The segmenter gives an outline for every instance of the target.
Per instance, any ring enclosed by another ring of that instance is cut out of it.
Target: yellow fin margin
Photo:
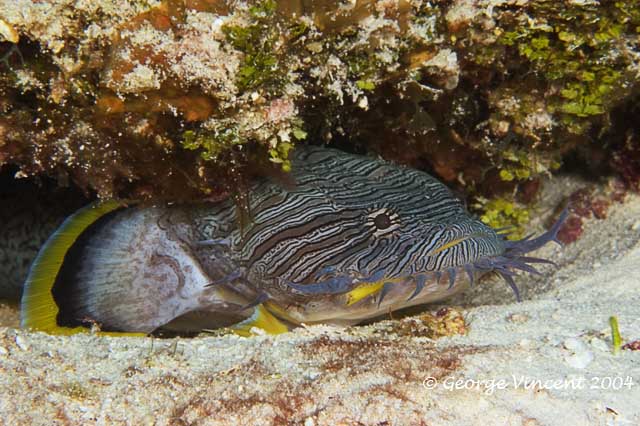
[[[263,330],[268,334],[281,334],[289,331],[289,328],[269,311],[262,303],[256,307],[252,316],[230,328],[234,333],[246,337],[247,337],[257,334],[251,331],[254,327]]]
[[[51,334],[68,335],[91,331],[86,327],[62,327],[58,325],[56,319],[60,310],[53,297],[52,290],[66,254],[77,239],[88,227],[101,217],[110,212],[127,205],[126,201],[108,201],[92,204],[80,210],[65,220],[40,250],[32,265],[24,287],[21,305],[21,327],[46,332]],[[97,332],[102,335],[135,336],[144,336],[145,333]]]

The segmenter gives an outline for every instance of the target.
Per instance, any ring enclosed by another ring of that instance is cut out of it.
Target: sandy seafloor
[[[6,304],[0,308],[0,425],[100,424],[157,425],[476,425],[640,425],[640,351],[623,350],[617,355],[612,354],[609,316],[617,316],[624,340],[640,340],[640,197],[631,195],[626,203],[614,205],[607,220],[588,222],[582,239],[564,248],[550,245],[536,254],[556,260],[560,268],[544,267],[543,277],[517,277],[526,301],[517,304],[509,289],[499,280],[488,279],[449,302],[463,308],[469,333],[435,340],[396,331],[398,320],[384,320],[371,325],[341,329],[325,326],[304,327],[283,335],[244,338],[232,335],[188,339],[114,338],[86,335],[58,337],[16,329],[17,311]],[[575,183],[558,180],[546,203],[553,206],[554,194],[569,193]]]

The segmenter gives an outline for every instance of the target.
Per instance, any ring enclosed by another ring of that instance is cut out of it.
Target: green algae
[[[231,127],[222,127],[212,130],[198,130],[200,131],[189,130],[185,131],[182,136],[182,146],[188,150],[199,150],[201,158],[207,161],[217,160],[221,154],[226,152],[231,147],[244,143],[244,140],[240,136],[237,128]]]
[[[280,88],[284,82],[282,76],[281,64],[275,51],[275,47],[279,36],[278,26],[274,24],[273,19],[277,6],[276,1],[262,1],[249,8],[249,14],[252,19],[251,24],[246,26],[234,25],[223,25],[222,30],[233,47],[244,54],[243,61],[238,71],[236,83],[241,91],[252,90],[258,88]],[[292,27],[298,37],[301,33],[300,26]]]
[[[481,221],[495,229],[505,228],[509,228],[509,232],[507,238],[515,240],[523,237],[524,227],[530,220],[530,208],[522,207],[506,198],[497,198],[490,200],[480,198],[478,203],[475,207],[480,209],[484,212],[480,217]]]
[[[286,172],[291,171],[291,163],[289,159],[289,152],[293,149],[294,145],[290,143],[286,142],[278,143],[276,147],[269,150],[270,161],[274,163],[281,164],[282,170]]]
[[[511,148],[503,151],[500,155],[504,161],[498,167],[500,171],[499,175],[502,180],[508,182],[516,180],[524,181],[538,175],[556,170],[560,167],[560,163],[550,156],[544,156],[536,155],[524,149],[519,149]]]
[[[374,90],[376,86],[374,82],[369,80],[357,80],[356,82],[356,86],[360,89],[366,91],[372,91]]]
[[[539,79],[547,85],[560,88],[548,100],[550,110],[562,113],[561,119],[570,133],[585,132],[590,126],[586,118],[605,114],[612,106],[620,101],[631,84],[631,77],[625,73],[629,60],[618,45],[623,35],[630,35],[636,32],[640,7],[632,7],[618,1],[612,7],[570,6],[561,3],[543,1],[531,6],[532,12],[536,12],[536,20],[524,25],[520,22],[514,23],[515,28],[503,32],[498,41],[503,45],[517,48],[519,55],[527,59]]]
[[[612,335],[612,351],[614,355],[619,354],[622,343],[621,335],[619,329],[618,321],[616,316],[611,316],[609,319]]]

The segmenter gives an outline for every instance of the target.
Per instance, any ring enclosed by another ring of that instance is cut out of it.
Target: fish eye
[[[377,215],[373,218],[373,221],[375,225],[378,230],[384,230],[388,228],[392,225],[392,220],[390,216],[386,212],[382,212]]]
[[[394,231],[400,227],[399,217],[397,213],[385,207],[376,210],[367,215],[367,224],[373,232],[373,236],[380,237],[388,234]]]

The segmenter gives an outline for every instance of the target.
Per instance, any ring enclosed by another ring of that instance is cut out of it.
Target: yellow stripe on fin
[[[286,310],[275,303],[271,301],[266,301],[263,305],[267,310],[278,318],[289,322],[294,324],[298,324],[300,322],[290,315]]]
[[[427,256],[431,256],[441,252],[447,249],[457,245],[465,241],[473,238],[480,237],[483,235],[481,234],[471,234],[473,235],[468,235],[451,241],[442,245],[426,255]],[[499,231],[498,234],[500,234]]]
[[[53,297],[52,290],[65,258],[68,251],[82,233],[92,224],[105,215],[117,209],[128,205],[123,201],[107,201],[92,204],[80,210],[65,220],[40,250],[32,265],[25,283],[21,304],[21,327],[55,334],[68,335],[91,331],[86,327],[62,327],[57,324],[59,309]],[[99,332],[99,334],[112,335],[124,335],[139,336],[144,334],[138,333],[127,333]]]
[[[473,236],[466,236],[461,238],[453,240],[439,247],[433,251],[427,254],[427,256],[431,256],[445,250],[458,244],[472,237]]]
[[[252,331],[255,328],[263,330],[266,334],[281,334],[289,331],[289,328],[282,322],[267,310],[266,307],[261,304],[254,309],[254,313],[247,319],[229,328],[236,334],[246,337],[258,334]]]
[[[352,290],[346,293],[347,299],[346,305],[350,306],[369,296],[377,293],[381,290],[384,285],[385,280],[372,283],[364,283],[359,285]]]

